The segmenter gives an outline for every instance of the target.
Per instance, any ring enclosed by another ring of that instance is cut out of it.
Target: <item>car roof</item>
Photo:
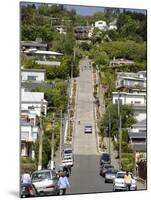
[[[63,151],[66,150],[74,150],[71,148],[64,148]]]
[[[32,172],[35,173],[41,173],[54,171],[56,170],[46,169],[44,170],[39,170]]]

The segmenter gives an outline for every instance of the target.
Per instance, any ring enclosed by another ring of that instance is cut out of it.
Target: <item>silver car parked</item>
[[[33,172],[33,174],[31,175],[31,179],[33,184],[36,188],[39,194],[44,195],[58,195],[59,193],[59,189],[57,185],[58,181],[58,178],[56,172],[53,170],[40,170]]]

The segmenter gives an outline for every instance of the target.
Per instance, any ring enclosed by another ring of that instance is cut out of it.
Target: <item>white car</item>
[[[64,157],[65,156],[70,156],[71,155],[72,157],[73,153],[73,149],[71,148],[64,148],[62,152],[62,156]]]
[[[85,125],[84,129],[84,133],[92,133],[92,126],[90,125]]]
[[[72,168],[73,164],[73,156],[71,155],[66,155],[65,157],[64,155],[62,162],[62,166],[71,166]]]
[[[36,188],[39,194],[46,195],[46,194],[53,195],[58,195],[59,193],[59,189],[57,184],[58,182],[58,178],[56,172],[53,170],[39,170],[34,172],[33,172],[31,176],[32,183]]]
[[[126,190],[126,185],[125,184],[124,177],[126,174],[126,172],[124,171],[120,171],[119,173],[118,171],[113,181],[113,191],[124,190]],[[137,186],[136,181],[131,173],[132,178],[132,182],[130,190],[137,190]]]

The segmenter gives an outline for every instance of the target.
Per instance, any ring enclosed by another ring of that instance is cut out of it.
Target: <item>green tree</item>
[[[108,126],[109,122],[109,114],[110,112],[111,126],[111,135],[114,136],[118,136],[119,132],[119,124],[118,109],[118,105],[116,104],[109,104],[107,108],[105,113],[104,114],[100,124],[100,129],[103,133]],[[127,128],[131,126],[132,124],[136,123],[136,121],[134,117],[134,113],[132,107],[128,105],[120,105],[120,110],[122,121],[122,128]]]

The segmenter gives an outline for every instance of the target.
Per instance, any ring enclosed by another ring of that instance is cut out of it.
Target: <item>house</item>
[[[66,33],[66,28],[63,26],[55,26],[56,31],[60,33],[61,34],[66,34],[67,32]]]
[[[142,75],[142,72],[134,73],[125,73],[121,72],[123,73],[117,73],[116,88],[119,89],[126,87],[139,87],[146,88],[146,80],[145,71]]]
[[[75,33],[88,33],[88,32],[90,28],[90,26],[76,26],[74,29]]]
[[[61,64],[61,62],[57,61],[46,61],[36,60],[35,62],[40,65],[44,65],[53,66],[60,66]]]
[[[48,58],[58,58],[63,56],[63,54],[61,53],[56,52],[52,51],[38,50],[34,48],[35,49],[29,49],[24,51],[23,53],[24,53],[29,56],[37,56],[39,58],[46,60]]]
[[[141,121],[136,123],[137,124],[133,124],[129,130],[129,131],[134,133],[141,132],[146,132],[147,130],[147,126],[146,121],[147,123],[146,119],[145,119]]]
[[[100,30],[107,30],[107,23],[105,21],[101,20],[97,21],[96,21],[94,25],[96,29],[97,28]]]
[[[46,115],[47,113],[47,102],[44,98],[44,93],[40,92],[26,92],[22,87],[21,92],[21,110],[28,110],[32,112],[33,113],[34,113],[39,116],[40,116],[42,112],[43,113]]]
[[[36,122],[28,117],[23,119],[21,116],[20,128],[21,130],[21,156],[24,157],[29,157],[33,159],[34,159],[35,156],[34,155],[33,145],[34,143],[37,139],[39,137],[40,131],[39,127],[36,124]]]
[[[46,71],[43,69],[21,69],[21,81],[24,82],[44,82],[46,78]]]
[[[117,30],[117,26],[115,22],[111,22],[110,24],[109,22],[108,30]]]
[[[48,50],[48,45],[45,43],[43,43],[35,41],[21,41],[21,49],[24,50],[36,48],[38,50],[46,50],[44,51]]]
[[[126,105],[131,105],[134,112],[135,117],[138,122],[143,120],[146,119],[146,92],[139,93],[133,92],[135,93],[119,92],[112,92],[112,100],[113,104],[117,104],[118,102],[118,101],[123,105],[128,104]]]
[[[114,68],[119,67],[123,65],[129,65],[134,64],[134,61],[122,58],[115,59],[114,57],[114,59],[110,61],[109,66]]]
[[[146,132],[128,132],[129,142],[131,144],[142,144],[146,143]]]
[[[120,92],[112,92],[112,96],[113,104],[118,103],[118,99],[123,105],[126,104],[135,105],[146,104],[146,92],[138,93],[132,92],[134,93]]]

